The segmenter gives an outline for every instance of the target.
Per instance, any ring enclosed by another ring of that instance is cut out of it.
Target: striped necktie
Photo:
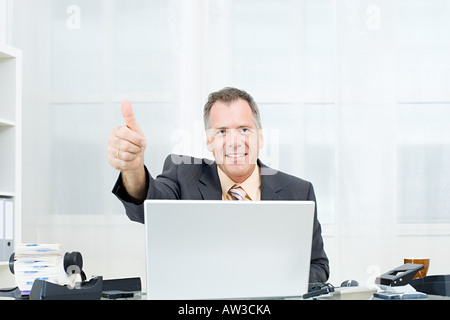
[[[234,185],[233,187],[228,190],[230,191],[228,191],[234,200],[246,200],[246,192],[239,186]]]

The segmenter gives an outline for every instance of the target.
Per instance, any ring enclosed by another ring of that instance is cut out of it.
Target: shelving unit
[[[13,247],[12,252],[17,244],[21,243],[21,228],[22,178],[21,174],[22,170],[22,104],[22,52],[15,48],[0,43],[0,198],[12,200],[13,204],[13,241],[9,244]],[[0,256],[0,288],[14,285],[14,277],[10,272],[8,266],[8,260]]]

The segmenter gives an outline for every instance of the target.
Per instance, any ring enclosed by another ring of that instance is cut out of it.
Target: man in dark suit
[[[313,187],[311,183],[268,167],[259,161],[258,156],[264,142],[259,111],[252,97],[244,91],[233,88],[226,88],[210,95],[204,109],[204,120],[208,150],[213,153],[215,161],[171,154],[164,163],[163,173],[154,178],[148,171],[144,164],[144,151],[146,144],[143,132],[135,118],[129,101],[122,102],[122,112],[126,125],[115,128],[109,139],[108,158],[111,165],[121,172],[112,192],[122,201],[130,219],[144,224],[144,214],[143,203],[145,199],[233,200],[309,200],[316,201]],[[326,282],[329,276],[329,263],[323,247],[322,230],[315,211],[311,258],[310,283]]]

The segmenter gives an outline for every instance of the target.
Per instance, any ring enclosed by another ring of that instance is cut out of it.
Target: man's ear
[[[259,129],[259,149],[262,149],[264,145],[264,141],[263,130],[261,129]]]
[[[212,139],[208,131],[209,130],[205,131],[206,139],[207,150],[210,152],[214,151],[213,150],[212,143]]]

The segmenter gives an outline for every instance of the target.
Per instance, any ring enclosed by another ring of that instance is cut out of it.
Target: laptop
[[[147,299],[181,300],[202,299],[257,299],[299,297],[308,292],[308,286],[315,202],[309,201],[242,201],[146,200],[145,205]]]

